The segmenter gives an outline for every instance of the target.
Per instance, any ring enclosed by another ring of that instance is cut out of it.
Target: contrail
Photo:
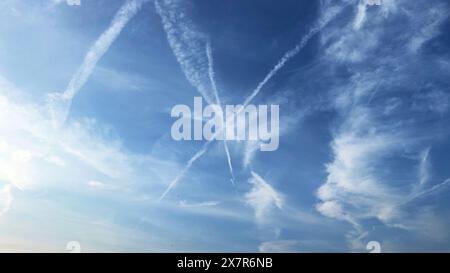
[[[216,101],[216,103],[220,106],[222,105],[221,102],[218,92],[218,90],[215,79],[214,64],[214,59],[212,54],[212,50],[210,40],[208,40],[206,48],[208,61],[208,67],[209,77],[214,94]],[[231,181],[234,186],[235,177],[234,179],[234,177],[232,163],[230,154],[227,140],[225,139],[223,143],[224,143],[224,148],[226,153],[228,165],[231,177]],[[226,124],[223,121],[222,124]]]
[[[254,98],[262,89],[266,85],[269,80],[273,78],[280,69],[283,68],[286,63],[300,52],[311,38],[321,30],[332,20],[341,12],[348,3],[342,7],[337,8],[333,8],[329,14],[325,17],[320,20],[315,27],[311,28],[307,35],[303,37],[300,43],[293,49],[287,52],[263,80],[259,83],[254,91],[247,98],[244,102],[244,107],[240,108],[240,111],[244,109]],[[199,152],[198,152],[190,159],[185,167],[177,178],[170,184],[168,188],[163,194],[159,200],[162,200],[178,181],[189,169],[195,161],[203,155],[206,151],[210,143],[215,137],[219,133],[223,130],[219,130],[213,136],[211,140],[207,141]]]
[[[213,105],[215,100],[217,105],[221,106],[221,103],[215,79],[214,67],[211,46],[209,40],[206,36],[195,30],[195,27],[187,20],[182,17],[180,12],[175,12],[183,2],[181,1],[162,1],[155,1],[155,7],[157,12],[161,18],[163,27],[166,33],[169,44],[187,80],[191,83],[207,102],[208,104]],[[174,179],[160,198],[160,201],[173,188],[189,169],[193,162],[204,154],[209,143],[206,143],[202,150],[193,156],[179,176]],[[231,181],[234,185],[234,178],[231,158],[227,142],[224,140],[224,145],[229,169],[231,174]],[[197,50],[206,42],[206,54]],[[205,83],[209,80],[211,88]]]
[[[163,194],[160,196],[159,201],[163,200],[165,197],[172,189],[178,182],[186,173],[190,168],[195,161],[199,158],[206,152],[208,147],[211,142],[206,142],[205,144],[200,151],[199,151],[188,161],[186,165],[176,178],[172,181]]]
[[[427,183],[430,177],[429,172],[430,164],[429,160],[430,148],[429,146],[428,148],[423,151],[422,150],[419,168],[420,173],[420,177],[419,186],[422,187]]]
[[[173,180],[171,182],[159,199],[161,202],[165,197],[173,188],[179,181],[187,172],[195,161],[199,158],[206,152],[208,147],[211,142],[209,141],[205,143],[205,144],[200,151],[199,151],[188,161],[186,165],[177,177]],[[213,68],[213,64],[214,64],[213,60],[211,47],[209,41],[207,43],[206,49],[208,60],[208,73],[211,84],[214,94],[215,99],[218,105],[221,105],[220,97],[219,97],[217,88],[215,80],[215,74]],[[233,170],[230,153],[229,152],[228,146],[226,141],[224,141],[224,145],[227,157],[228,164],[231,175],[231,181],[234,186],[234,177]],[[209,100],[205,98],[205,100]]]
[[[70,110],[72,100],[75,96],[88,80],[98,62],[108,50],[113,42],[115,41],[123,29],[127,24],[137,13],[143,4],[150,0],[126,0],[126,1],[115,15],[108,29],[100,35],[100,36],[89,50],[86,55],[83,62],[71,79],[66,89],[63,93],[53,93],[48,95],[48,102],[54,125],[60,125],[64,123]]]
[[[311,28],[309,31],[295,47],[284,54],[284,55],[268,74],[266,76],[257,86],[255,90],[247,98],[244,103],[244,107],[248,105],[267,83],[270,80],[276,75],[278,71],[284,67],[286,63],[301,52],[301,51],[312,37],[323,29],[331,20],[335,18],[335,16],[339,14],[343,7],[339,8],[332,9],[331,13],[327,16],[323,18],[317,23],[315,27]]]
[[[435,194],[445,189],[450,186],[450,179],[446,179],[446,180],[439,184],[435,185],[432,187],[428,189],[414,194],[405,201],[400,204],[399,206],[401,206],[409,203],[416,200],[427,196],[433,194]]]
[[[235,176],[234,178],[232,163],[230,154],[227,142],[227,140],[224,140],[224,146],[227,157],[228,164],[230,172],[231,177],[231,181],[234,186],[235,184]]]
[[[155,8],[161,19],[163,27],[166,33],[169,44],[186,78],[192,86],[194,86],[197,90],[209,104],[213,104],[213,94],[211,94],[211,89],[208,83],[208,70],[206,66],[207,61],[207,57],[203,50],[199,51],[203,46],[207,40],[206,36],[196,30],[195,26],[190,21],[185,19],[184,13],[178,10],[181,5],[185,4],[185,1],[158,1],[155,2]]]
[[[219,105],[221,105],[220,96],[219,98],[218,90],[215,79],[214,64],[214,60],[213,58],[211,44],[209,40],[208,39],[206,46],[206,50],[208,62],[208,73],[211,84],[214,94],[216,102]]]

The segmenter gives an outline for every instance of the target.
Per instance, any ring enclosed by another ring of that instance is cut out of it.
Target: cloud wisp
[[[415,30],[425,28],[427,40],[438,34],[439,24],[434,24],[429,30],[427,22],[448,17],[444,7],[440,13],[434,8],[424,8],[426,1],[419,1],[413,4],[407,1],[396,1],[396,5],[402,5],[404,11],[400,11],[391,5],[386,6],[390,9],[387,13],[385,8],[375,9],[371,13],[358,6],[356,20],[345,22],[329,28],[322,36],[322,45],[327,56],[322,60],[327,67],[343,66],[352,72],[349,80],[344,83],[337,83],[331,89],[330,96],[338,117],[331,144],[334,159],[326,165],[327,178],[317,191],[318,202],[316,209],[325,216],[350,222],[355,232],[349,232],[350,246],[360,248],[360,241],[367,236],[370,229],[364,222],[369,219],[377,219],[387,226],[412,230],[424,228],[419,218],[414,218],[407,213],[409,208],[421,209],[417,201],[439,193],[447,189],[448,179],[439,184],[431,185],[430,150],[434,137],[432,131],[416,130],[425,126],[432,126],[438,107],[428,107],[418,107],[425,98],[429,98],[428,93],[435,94],[436,90],[419,90],[421,95],[411,96],[417,87],[409,85],[415,74],[409,69],[419,64],[428,66],[428,71],[437,71],[434,62],[422,62],[419,50],[405,51],[403,47],[419,37],[424,37],[424,33]],[[412,177],[405,172],[401,173],[389,164],[410,164],[407,154],[412,154],[417,163],[409,167],[418,172],[416,177]],[[392,27],[390,21],[409,18],[409,23],[397,28]],[[391,43],[389,49],[383,47],[385,39],[392,39],[393,35],[400,38]],[[421,75],[422,80],[441,76],[438,71],[434,75],[427,73]],[[425,110],[429,119],[426,123],[422,123],[422,115]],[[425,214],[430,216],[432,212],[426,210]],[[421,47],[426,43],[422,40]],[[416,114],[420,109],[421,115]]]
[[[255,216],[258,221],[262,223],[266,221],[267,214],[274,208],[282,209],[284,204],[284,197],[277,191],[266,181],[263,178],[253,171],[251,172],[252,178],[250,182],[253,186],[250,192],[245,195],[246,203],[254,208],[255,212]]]
[[[11,207],[13,201],[13,197],[11,193],[11,185],[7,184],[9,185],[2,186],[4,187],[0,189],[0,216],[1,216],[8,211]]]

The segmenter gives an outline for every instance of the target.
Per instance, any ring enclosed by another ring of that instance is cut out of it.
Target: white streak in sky
[[[428,148],[422,152],[421,155],[419,173],[420,171],[420,185],[421,187],[426,184],[430,177],[429,173],[430,165],[429,160],[429,156],[430,148]]]
[[[1,189],[0,190],[0,216],[7,212],[10,208],[12,204],[13,201],[13,197],[11,193],[11,186],[12,185],[8,184]]]
[[[221,101],[218,92],[218,90],[215,78],[214,65],[214,59],[212,54],[212,50],[210,41],[208,40],[206,48],[208,61],[208,71],[209,77],[214,94],[216,102],[220,107],[221,105]],[[232,163],[230,154],[227,140],[224,140],[224,148],[226,153],[227,159],[228,164],[231,177],[231,181],[234,186],[234,182],[235,178],[234,177]],[[222,123],[225,124],[225,122]]]
[[[72,100],[88,80],[98,62],[108,50],[112,44],[117,38],[130,19],[134,17],[140,9],[143,3],[149,0],[127,0],[116,14],[107,30],[101,34],[101,35],[90,49],[86,55],[83,62],[71,79],[66,89],[63,93],[53,93],[48,95],[48,101],[54,125],[57,126],[64,123],[70,109]]]
[[[221,105],[220,96],[219,98],[218,90],[215,79],[214,65],[214,61],[212,53],[212,50],[210,41],[208,41],[206,47],[207,56],[208,60],[208,73],[212,88],[214,93],[215,99],[217,104]]]
[[[160,197],[159,199],[160,201],[164,199],[165,197],[172,189],[178,182],[187,172],[195,161],[199,158],[206,152],[208,147],[211,142],[206,142],[202,149],[200,150],[188,161],[186,165],[183,169],[174,180],[171,181],[171,182],[165,191]]]
[[[308,33],[295,48],[287,52],[263,80],[245,101],[240,111],[244,109],[262,89],[277,73],[287,62],[301,51],[310,39],[322,29],[342,11],[343,7],[336,8],[332,8],[330,12],[325,16],[320,19],[316,26],[311,29]],[[200,151],[198,152],[190,159],[185,167],[177,177],[169,186],[160,198],[161,201],[179,180],[189,170],[193,163],[205,153],[209,145],[212,140],[208,140],[204,145]],[[170,43],[173,43],[173,37],[169,36],[175,31],[173,27],[173,22],[168,21],[167,16],[163,11],[157,0],[155,1],[156,7],[163,20],[163,24],[166,30]],[[214,139],[217,134],[222,130],[218,130],[211,139]]]
[[[235,176],[234,178],[232,163],[230,154],[227,142],[228,141],[224,140],[224,146],[227,157],[228,164],[231,176],[231,181],[234,186],[235,183]]]
[[[207,84],[208,80],[207,57],[203,49],[207,40],[205,35],[196,29],[190,20],[187,19],[185,13],[180,10],[180,6],[187,3],[184,1],[155,1],[155,7],[157,12],[161,18],[163,27],[166,33],[169,44],[185,76],[192,86],[194,86],[209,104],[214,104],[210,86]]]
[[[430,188],[417,193],[413,195],[400,205],[404,205],[416,200],[419,199],[435,194],[436,194],[444,190],[448,187],[450,186],[450,179],[446,179],[445,181]]]
[[[256,173],[252,171],[252,178],[250,182],[253,186],[250,192],[246,193],[246,203],[253,207],[255,211],[255,217],[261,222],[267,220],[267,214],[275,207],[281,210],[284,204],[284,199],[282,195],[277,191],[266,181],[260,176]]]
[[[353,26],[355,30],[359,30],[363,25],[365,21],[367,8],[367,4],[366,1],[361,0],[358,5],[358,11],[356,17],[355,16],[354,26]]]
[[[205,207],[209,207],[216,206],[220,204],[220,202],[216,201],[209,201],[197,203],[189,203],[183,200],[179,202],[179,206],[183,208],[192,208]]]
[[[180,2],[166,1],[155,1],[155,7],[162,20],[163,27],[166,33],[169,44],[185,76],[188,80],[197,90],[210,105],[215,103],[221,106],[221,103],[215,79],[215,74],[213,68],[213,60],[211,47],[208,39],[194,27],[190,21],[186,19],[182,12],[177,12],[179,8],[179,4],[184,4],[181,0]],[[231,175],[231,180],[234,185],[234,178],[231,158],[227,142],[224,140],[224,146],[227,158],[228,165]],[[168,189],[161,197],[162,200],[167,193],[178,181],[184,175],[183,171],[170,185]],[[193,157],[194,161],[206,151],[206,144],[202,150]],[[206,42],[206,54],[198,49],[203,47]],[[211,88],[205,83],[209,80],[211,84]],[[188,164],[187,171],[191,164]]]
[[[287,62],[297,55],[305,47],[308,42],[313,36],[319,32],[333,19],[338,15],[343,8],[333,8],[327,16],[323,17],[318,21],[314,27],[309,30],[309,31],[295,47],[284,54],[284,55],[274,67],[258,85],[254,91],[247,98],[244,103],[244,106],[248,105],[267,83],[270,80],[276,75],[278,71],[284,67]]]

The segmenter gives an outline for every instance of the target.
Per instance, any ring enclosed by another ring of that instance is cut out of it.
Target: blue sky
[[[383,252],[413,251],[450,251],[450,197],[449,141],[450,69],[449,3],[444,0],[383,0],[380,6],[369,6],[359,0],[269,1],[81,0],[79,5],[70,5],[64,0],[2,0],[0,7],[0,251],[43,251],[66,252],[67,241],[78,241],[85,252],[259,252],[367,252],[367,242],[378,241]],[[171,108],[178,104],[193,105],[194,96],[213,98],[215,85],[222,104],[241,104],[254,93],[253,104],[276,104],[280,106],[280,147],[274,152],[261,152],[257,141],[227,141],[228,155],[223,141],[174,141],[169,133],[172,125]]]

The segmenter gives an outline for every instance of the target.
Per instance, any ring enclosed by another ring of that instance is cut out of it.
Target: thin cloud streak
[[[421,153],[420,170],[419,168],[420,174],[420,187],[422,187],[428,182],[430,177],[429,170],[430,166],[429,159],[430,148],[428,148]]]
[[[12,188],[10,184],[6,184],[1,190],[0,188],[0,216],[1,216],[10,210],[13,201],[13,197],[11,193],[11,188]]]
[[[208,81],[207,57],[203,49],[203,47],[207,40],[205,35],[196,29],[189,20],[186,19],[184,13],[178,10],[180,5],[185,4],[184,1],[156,1],[154,2],[156,10],[160,17],[170,46],[186,78],[193,87],[201,94],[208,104],[214,104],[213,96],[209,84],[206,84]]]
[[[218,90],[215,78],[214,63],[214,59],[213,57],[211,44],[209,40],[208,40],[206,48],[208,61],[208,71],[209,77],[216,101],[217,104],[222,108],[222,104],[218,93]],[[231,177],[231,181],[234,186],[235,182],[235,178],[234,176],[232,162],[227,140],[223,140],[225,152],[227,157],[227,161]],[[225,124],[224,122],[221,124]]]
[[[404,45],[415,38],[418,29],[427,24],[427,19],[437,16],[434,9],[428,10],[419,5],[411,4],[407,1],[396,1],[408,13],[390,13],[388,20],[382,9],[365,15],[376,15],[366,19],[365,25],[355,29],[355,21],[348,22],[347,25],[331,27],[324,33],[323,40],[324,51],[327,52],[324,65],[331,67],[345,67],[354,73],[348,82],[329,87],[333,106],[339,115],[339,126],[335,128],[331,144],[334,160],[326,165],[328,176],[317,192],[317,196],[320,201],[316,208],[323,216],[346,221],[352,225],[354,230],[349,232],[347,237],[355,249],[363,249],[358,243],[370,232],[365,219],[377,219],[388,227],[425,229],[418,217],[409,213],[410,209],[416,211],[421,208],[412,202],[446,191],[450,183],[448,179],[436,186],[429,186],[431,174],[430,165],[430,148],[417,151],[418,147],[431,147],[430,143],[424,143],[425,139],[432,140],[431,135],[424,131],[425,138],[417,138],[416,128],[423,125],[421,118],[414,113],[419,109],[407,105],[417,105],[420,98],[404,96],[406,93],[396,93],[398,89],[411,89],[410,81],[417,80],[409,68],[417,63],[411,62],[413,54],[404,50]],[[406,152],[418,154],[417,161],[417,180],[391,167],[390,162],[407,162]],[[402,39],[393,43],[389,49],[379,53],[387,34],[402,33]],[[411,17],[410,24],[397,28],[390,25],[388,21],[406,14]],[[404,175],[407,182],[391,183],[398,177],[388,177],[388,172],[397,175]],[[436,107],[420,111],[428,111],[431,117]],[[431,62],[427,70],[436,70]],[[424,81],[428,74],[422,74],[420,80]],[[431,91],[425,90],[421,94],[426,94]],[[405,116],[412,117],[405,122]],[[426,215],[431,218],[432,211]],[[396,78],[390,78],[394,73]]]
[[[313,27],[295,48],[287,52],[282,58],[257,86],[255,90],[247,97],[243,103],[244,107],[240,108],[239,113],[247,106],[262,89],[284,66],[287,62],[298,54],[306,45],[311,38],[321,30],[345,8],[344,7],[332,8],[331,11],[327,15],[319,20],[316,27]],[[194,155],[188,162],[186,166],[175,180],[170,184],[168,189],[163,194],[160,199],[163,199],[170,190],[189,169],[195,161],[205,153],[211,141],[210,139],[204,145],[201,150]],[[163,11],[157,0],[155,2],[158,12],[163,19],[163,24],[165,28],[170,42],[173,43],[174,38],[169,35],[173,32],[172,25],[164,15]],[[222,130],[218,130],[212,138],[213,140],[217,134],[221,133]]]
[[[284,54],[284,55],[280,60],[274,67],[257,86],[255,90],[248,96],[244,102],[244,106],[250,104],[253,99],[259,94],[262,89],[285,65],[289,61],[301,52],[302,49],[306,46],[309,41],[314,35],[318,33],[332,20],[345,8],[343,7],[332,9],[328,15],[321,18],[317,24],[312,28],[309,31],[295,47]]]
[[[93,72],[95,67],[99,61],[109,49],[112,44],[117,38],[127,24],[138,12],[143,4],[150,0],[127,0],[115,15],[110,25],[106,31],[102,33],[87,53],[81,65],[70,81],[66,89],[63,93],[53,93],[48,95],[48,102],[54,125],[58,126],[62,124],[66,121],[71,105],[73,99],[80,90],[86,83]]]
[[[218,92],[218,90],[215,78],[214,64],[214,60],[212,52],[211,41],[210,43],[209,39],[206,45],[206,49],[208,62],[208,72],[209,78],[214,94],[216,102],[219,105],[221,105],[221,101]]]
[[[253,171],[251,170],[252,178],[250,182],[253,186],[250,192],[247,193],[245,197],[247,203],[254,208],[255,212],[255,216],[258,221],[262,223],[267,220],[268,214],[274,206],[275,207],[282,210],[284,203],[284,199],[282,195],[277,191],[266,181],[263,178]]]
[[[165,31],[170,46],[187,80],[191,83],[207,102],[212,105],[215,101],[217,105],[221,105],[221,103],[215,79],[214,63],[210,41],[205,38],[206,36],[195,30],[194,26],[178,13],[175,11],[179,8],[177,3],[168,1],[155,1],[155,7],[157,12],[161,18],[163,27]],[[162,200],[186,173],[194,162],[206,152],[208,144],[207,144],[189,160],[186,166],[182,171],[169,185],[165,192],[161,195],[160,200]],[[227,158],[227,161],[231,176],[231,181],[234,186],[234,177],[232,163],[227,141],[224,139],[224,146]],[[208,79],[214,94],[211,95],[209,89],[205,84]],[[206,43],[206,53],[197,49]],[[207,69],[205,69],[205,63],[207,63]],[[205,79],[204,75],[208,75]]]
[[[206,152],[208,147],[211,142],[206,142],[202,149],[197,152],[187,163],[183,170],[179,173],[175,179],[171,181],[171,182],[167,188],[160,197],[158,201],[162,201],[170,191],[174,188],[181,178],[185,177],[184,176],[188,171],[194,162],[199,158]]]

